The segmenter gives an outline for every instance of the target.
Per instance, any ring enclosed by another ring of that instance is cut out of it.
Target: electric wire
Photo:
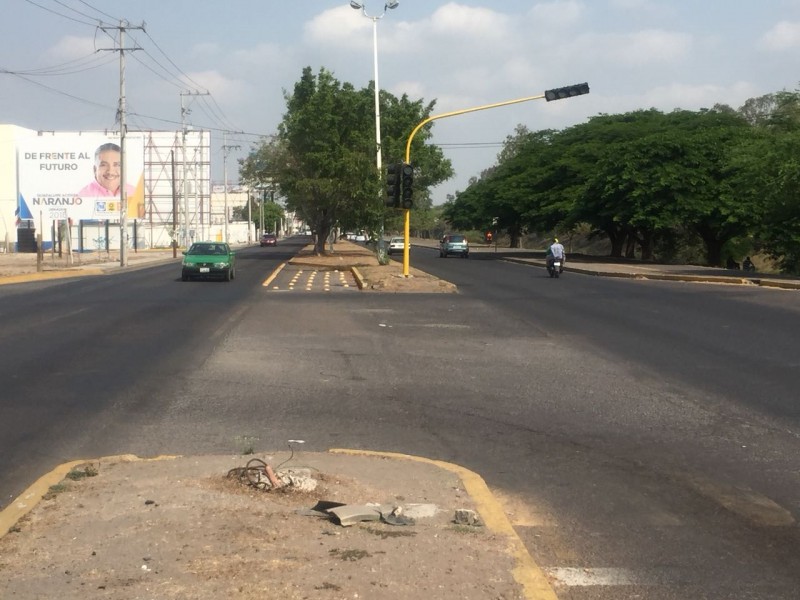
[[[56,15],[78,23],[94,27],[98,23],[92,23],[80,20],[56,11],[52,9],[45,6],[40,5],[32,0],[24,0],[28,3],[41,9]]]
[[[80,3],[113,20],[118,22],[120,19],[102,11],[99,9],[89,4],[84,0],[79,0]]]
[[[57,4],[58,4],[62,6],[68,10],[70,10],[76,13],[81,16],[91,19],[92,19],[96,18],[92,16],[84,13],[66,4],[60,0],[52,0]]]

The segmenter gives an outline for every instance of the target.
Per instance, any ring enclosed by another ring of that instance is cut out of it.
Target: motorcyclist
[[[559,242],[558,238],[554,238],[552,243],[547,250],[546,258],[547,268],[550,269],[553,267],[553,263],[555,259],[561,260],[561,266],[560,271],[563,271],[563,267],[565,260],[565,253],[564,246]]]

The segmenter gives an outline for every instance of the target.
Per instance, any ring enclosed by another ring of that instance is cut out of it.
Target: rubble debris
[[[454,519],[454,523],[461,525],[474,526],[482,526],[483,524],[478,515],[474,510],[466,509],[456,509]]]
[[[315,506],[309,509],[301,509],[295,512],[300,515],[327,518],[344,527],[351,526],[359,522],[370,521],[381,521],[387,524],[400,526],[415,525],[415,519],[403,514],[404,510],[402,506],[391,504],[378,505],[374,504],[349,505],[336,502],[322,501],[318,502]]]

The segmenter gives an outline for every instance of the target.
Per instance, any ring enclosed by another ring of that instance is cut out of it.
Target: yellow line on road
[[[281,263],[273,272],[262,284],[263,287],[268,287],[281,271],[288,263]]]

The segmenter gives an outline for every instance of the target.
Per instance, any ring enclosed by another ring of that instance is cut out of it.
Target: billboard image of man
[[[117,144],[109,142],[101,145],[95,151],[93,168],[94,180],[82,188],[77,194],[81,197],[116,197],[120,196],[121,160],[121,149]],[[126,184],[127,196],[132,196],[136,190],[133,186]]]

